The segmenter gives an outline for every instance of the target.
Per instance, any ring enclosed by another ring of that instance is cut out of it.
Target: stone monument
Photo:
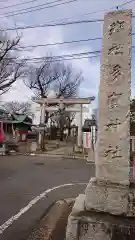
[[[135,239],[135,190],[130,181],[130,102],[131,80],[131,49],[132,43],[131,39],[132,27],[132,10],[124,10],[106,13],[104,20],[103,37],[103,42],[101,62],[101,75],[99,91],[99,127],[96,147],[95,164],[95,178],[91,179],[83,196],[82,194],[77,198],[71,214],[69,217],[66,236],[66,240],[83,240],[87,239],[94,240],[131,240]]]

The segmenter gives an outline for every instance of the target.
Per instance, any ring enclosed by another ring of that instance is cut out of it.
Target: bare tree
[[[60,67],[60,76],[57,80],[54,85],[54,92],[55,92],[57,97],[59,98],[60,97],[68,98],[77,96],[78,87],[83,80],[83,77],[81,72],[76,72],[72,67],[72,65],[66,65],[62,63],[59,67]],[[61,118],[61,113],[55,113],[59,115],[58,119],[60,119],[59,123],[60,127],[60,139],[63,140],[63,133],[64,125],[67,129],[68,127],[68,137],[70,134],[71,124],[75,116],[75,113],[65,111],[63,116]]]
[[[42,98],[46,98],[50,92],[51,91],[53,91],[57,98],[62,97],[68,98],[69,97],[75,96],[77,93],[78,87],[82,81],[83,79],[82,73],[80,71],[79,73],[74,70],[71,65],[67,65],[61,62],[54,62],[54,59],[50,57],[46,57],[45,62],[40,65],[36,66],[34,65],[29,67],[24,80],[25,85],[29,87],[33,91],[35,95]]]
[[[10,101],[12,102],[5,102],[3,106],[7,112],[11,113],[12,114],[21,113],[19,114],[24,114],[30,116],[32,116],[31,105],[32,104],[26,101],[24,102],[14,101]]]
[[[26,75],[25,81],[24,82],[34,93],[37,97],[46,98],[47,98],[51,90],[57,98],[63,97],[66,98],[72,97],[77,95],[78,88],[83,79],[83,75],[80,71],[79,73],[73,69],[72,65],[67,65],[63,62],[55,62],[53,58],[49,57],[46,57],[45,62],[40,65],[36,66],[34,65],[30,67]],[[63,114],[59,111],[50,115],[49,117],[55,119],[58,123],[60,128],[61,136],[61,140],[63,140],[63,132],[65,124],[67,121],[65,113]],[[46,123],[48,120],[48,112],[46,112]],[[68,119],[69,121],[69,117],[68,115]]]
[[[58,76],[56,80],[53,85],[53,89],[56,94],[56,95],[58,98],[62,97],[67,98],[72,97],[77,95],[78,88],[80,84],[83,80],[82,72],[78,72],[74,69],[73,68],[71,64],[67,65],[66,65],[63,63],[58,63],[57,65],[56,63],[54,74],[56,74]]]
[[[27,72],[25,74],[25,79],[24,81],[25,85],[31,89],[37,97],[45,98],[47,97],[52,86],[52,83],[57,80],[58,76],[55,70],[55,65],[53,62],[51,57],[46,57],[46,61],[43,63],[37,66],[35,65],[29,66],[29,68],[27,68]]]
[[[23,71],[22,67],[24,63],[24,61],[18,59],[17,55],[18,51],[17,50],[20,39],[20,37],[15,38],[13,39],[9,39],[5,34],[1,32],[0,37],[0,95],[8,91],[12,84],[23,75]]]

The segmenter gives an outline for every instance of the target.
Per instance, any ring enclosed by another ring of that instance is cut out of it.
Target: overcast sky
[[[66,21],[85,20],[99,19],[103,19],[105,12],[115,9],[117,5],[123,4],[127,0],[112,0],[114,1],[106,0],[77,0],[73,2],[70,0],[59,0],[55,3],[50,4],[51,2],[55,2],[57,0],[34,0],[28,3],[27,2],[31,0],[0,0],[0,15],[1,20],[0,22],[1,28],[15,27],[31,25],[35,25],[47,23],[54,23],[61,22],[63,18],[67,18]],[[22,34],[21,45],[34,45],[52,43],[84,39],[99,37],[102,37],[102,30],[103,22],[98,22],[94,23],[80,24],[73,25],[54,27],[41,28],[37,28],[25,30],[18,30],[18,34]],[[82,71],[84,75],[85,79],[80,88],[80,96],[89,96],[93,95],[97,96],[100,76],[100,57],[85,59],[75,60],[71,60],[74,67]],[[44,56],[48,53],[52,53],[52,55],[70,54],[75,53],[99,50],[101,50],[101,40],[95,40],[97,41],[92,41],[70,44],[59,45],[48,47],[39,47],[35,48],[30,52],[23,52],[23,56],[30,56],[39,57]],[[20,81],[19,83],[15,83],[11,91],[4,95],[4,99],[9,100],[28,100],[31,96],[31,91],[24,86]],[[49,4],[45,6],[49,8],[47,8],[37,11],[31,12],[24,14],[7,17],[3,17],[3,14],[10,12],[41,5],[47,3]],[[132,94],[135,95],[135,71],[133,67],[135,63],[135,53],[133,53],[132,66]],[[134,1],[123,6],[119,9],[132,8],[133,11],[133,15],[135,15],[135,1]],[[50,8],[48,6],[55,5],[59,3],[64,3],[69,2],[58,6],[54,6]],[[133,20],[133,32],[135,32],[135,17]],[[8,8],[2,8],[10,5],[17,5],[12,7]],[[135,46],[135,37],[134,35],[132,44]],[[10,35],[16,34],[16,32],[9,32]],[[16,4],[25,3],[21,5]]]

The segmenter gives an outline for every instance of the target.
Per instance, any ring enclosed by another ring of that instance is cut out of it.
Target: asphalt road
[[[90,178],[94,172],[94,168],[91,164],[87,165],[83,160],[69,160],[57,158],[46,157],[18,156],[14,156],[4,157],[0,156],[0,226],[2,225],[13,216],[16,214],[23,208],[33,199],[38,196],[46,190],[54,187],[60,185],[71,183],[75,183],[82,182],[80,183],[88,182]],[[45,211],[54,201],[59,199],[76,197],[79,193],[83,193],[86,186],[84,185],[75,185],[73,186],[63,187],[55,190],[47,194],[47,196],[39,201],[31,207],[28,211],[23,214],[6,229],[0,236],[0,240],[12,240],[10,239],[19,240],[24,240],[28,235],[37,222],[45,212]]]

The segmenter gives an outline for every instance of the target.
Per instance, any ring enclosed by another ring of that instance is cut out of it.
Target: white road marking
[[[36,197],[27,204],[29,205],[27,205],[23,208],[16,214],[9,219],[3,224],[0,227],[0,235],[10,226],[14,223],[13,222],[20,218],[21,216],[22,215],[27,212],[30,208],[40,200],[45,197],[46,197],[47,194],[57,189],[64,187],[72,186],[77,185],[85,185],[88,183],[68,183],[70,184],[65,184],[54,187],[50,189],[45,190],[45,191],[38,196]]]

